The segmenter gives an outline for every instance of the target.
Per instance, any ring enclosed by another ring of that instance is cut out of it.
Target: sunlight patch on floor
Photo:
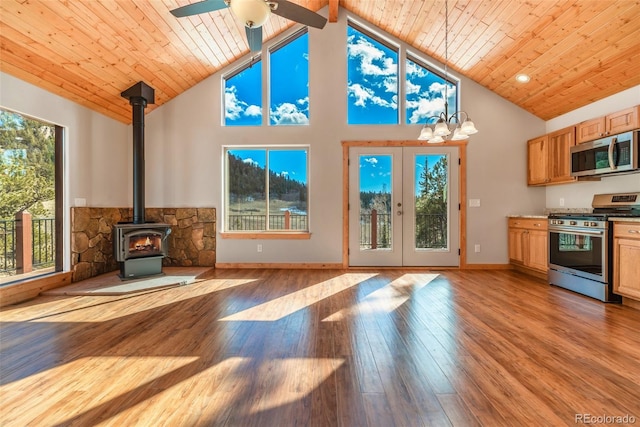
[[[79,408],[86,411],[142,386],[147,386],[155,380],[195,361],[199,357],[152,357],[92,356],[88,358],[82,358],[58,365],[4,385],[0,389],[0,394],[4,406],[25,409],[22,413],[3,413],[0,419],[2,425],[39,425],[64,425],[66,421],[80,413]],[[100,380],[100,387],[95,386],[95,380]],[[29,418],[21,420],[23,415]],[[30,406],[27,411],[25,405]],[[34,419],[36,413],[40,414]]]
[[[341,275],[305,288],[231,315],[221,319],[221,321],[277,321],[291,314],[317,303],[322,300],[352,287],[377,275],[376,273],[346,273]]]
[[[413,294],[429,284],[439,276],[438,274],[405,274],[383,287],[366,296],[363,300],[351,307],[345,308],[323,319],[323,321],[339,321],[344,320],[351,316],[366,314],[389,313],[395,310],[408,300],[410,299]]]

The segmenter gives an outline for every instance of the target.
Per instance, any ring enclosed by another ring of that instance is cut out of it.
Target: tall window
[[[308,231],[308,147],[227,147],[225,151],[225,213],[225,231]]]
[[[424,123],[430,117],[438,115],[445,110],[444,100],[445,92],[448,99],[448,109],[449,115],[457,110],[457,84],[452,80],[447,80],[440,74],[417,59],[408,55],[406,61],[406,77],[405,81],[406,105],[406,124]]]
[[[262,63],[260,59],[254,59],[249,63],[230,74],[224,77],[224,124],[228,126],[258,126],[262,124],[262,76],[261,69]]]
[[[0,109],[0,284],[22,279],[28,275],[62,270],[62,155],[61,150],[63,135],[61,127],[38,121],[10,111]]]
[[[398,124],[398,65],[399,49],[392,44],[375,37],[370,33],[350,22],[347,31],[348,75],[348,124]]]
[[[309,86],[308,39],[308,33],[306,27],[281,43],[270,49],[270,113],[270,125],[305,125],[309,123]]]

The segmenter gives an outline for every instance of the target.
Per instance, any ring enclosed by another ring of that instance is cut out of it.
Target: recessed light
[[[516,76],[516,80],[521,83],[526,83],[530,81],[530,76],[529,76],[525,74],[519,74]]]

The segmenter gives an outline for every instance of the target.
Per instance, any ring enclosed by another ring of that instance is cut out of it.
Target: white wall
[[[599,181],[587,181],[546,187],[546,208],[561,208],[560,199],[564,199],[564,208],[590,208],[594,194],[598,194],[635,191],[640,191],[640,174],[629,174],[616,176],[604,177]],[[552,132],[559,129],[577,124],[577,123],[640,104],[640,85],[609,97],[555,118],[547,122],[547,132]]]
[[[328,24],[323,30],[309,29],[310,85],[310,122],[309,126],[279,127],[221,127],[222,101],[221,75],[228,70],[221,71],[149,114],[147,121],[147,182],[161,183],[147,187],[147,206],[221,206],[222,196],[221,182],[222,146],[250,144],[310,144],[310,215],[312,236],[310,240],[245,240],[217,239],[217,261],[224,263],[260,262],[267,263],[339,263],[342,259],[342,140],[395,140],[416,139],[421,126],[346,126],[346,13],[341,11],[339,22]],[[506,214],[542,212],[544,205],[544,189],[526,187],[526,140],[546,132],[543,121],[467,79],[461,79],[462,108],[470,114],[480,132],[472,137],[468,146],[468,197],[481,199],[481,207],[468,209],[468,263],[507,263],[507,239]],[[472,249],[475,243],[481,244],[482,252],[476,255]],[[258,253],[255,246],[259,243],[263,245],[263,253]]]
[[[4,73],[0,73],[0,106],[7,109],[65,128],[63,145],[64,161],[64,181],[65,185],[63,200],[65,216],[65,229],[69,230],[69,211],[77,198],[86,199],[87,206],[131,206],[131,170],[130,127]],[[65,235],[65,253],[70,255],[70,232]],[[68,270],[71,262],[66,256],[63,269]]]

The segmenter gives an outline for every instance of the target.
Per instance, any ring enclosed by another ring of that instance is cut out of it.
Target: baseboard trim
[[[0,287],[0,307],[16,304],[36,297],[42,292],[71,284],[72,272],[59,272],[29,279]]]
[[[342,263],[216,263],[214,268],[225,269],[343,269]]]
[[[509,264],[466,264],[465,266],[460,269],[469,270],[508,270],[512,268],[513,267]]]

